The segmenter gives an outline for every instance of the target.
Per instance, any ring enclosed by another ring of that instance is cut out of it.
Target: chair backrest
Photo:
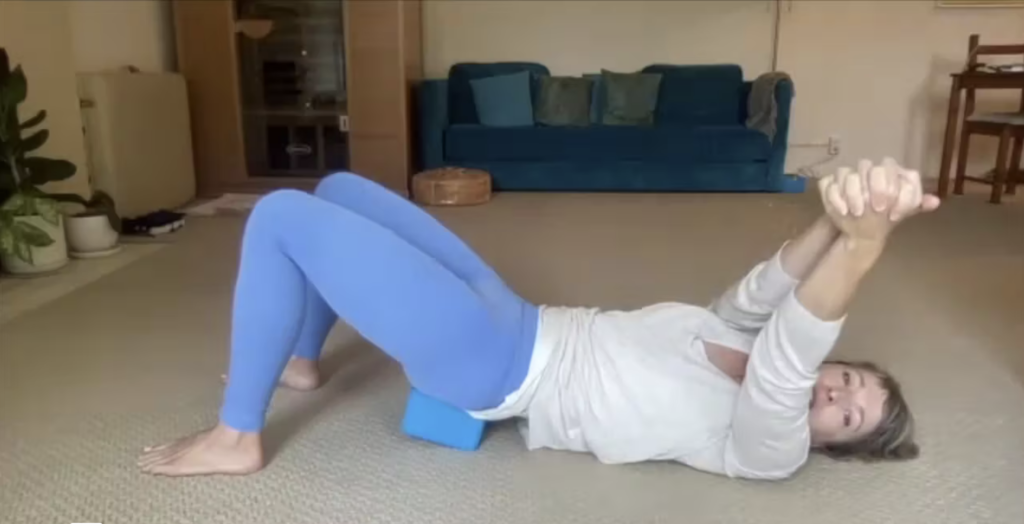
[[[966,71],[976,71],[985,65],[977,59],[981,56],[1005,55],[1020,55],[1024,62],[1024,43],[1018,44],[980,45],[980,35],[973,34],[969,36],[968,55],[967,62],[964,69]],[[975,104],[975,89],[967,89],[965,109],[965,117],[969,116],[973,113]],[[1024,88],[1021,88],[1021,94],[1020,111],[1024,113]]]
[[[1024,60],[1024,44],[980,45],[980,35],[976,34],[972,34],[969,38],[968,55],[966,70],[973,71],[985,65],[977,60],[979,56],[1006,55],[1020,55]]]

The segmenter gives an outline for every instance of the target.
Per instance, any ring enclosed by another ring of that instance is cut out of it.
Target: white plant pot
[[[91,215],[87,216],[66,216],[66,227],[68,244],[73,255],[86,254],[98,254],[112,251],[117,246],[119,237],[117,231],[112,228],[108,219],[105,215]]]
[[[63,217],[59,218],[57,225],[51,224],[39,216],[15,216],[15,220],[31,224],[46,232],[54,241],[51,245],[44,247],[31,247],[32,258],[33,262],[29,263],[24,261],[15,255],[0,254],[0,263],[5,271],[11,274],[21,276],[27,276],[51,272],[63,267],[69,262]]]

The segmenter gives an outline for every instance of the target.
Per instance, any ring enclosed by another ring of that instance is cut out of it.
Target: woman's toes
[[[177,441],[164,448],[144,454],[140,459],[138,465],[143,472],[156,475],[177,476],[216,474],[245,474],[257,471],[263,467],[262,448],[259,434],[251,433],[242,433],[223,426],[218,427]]]

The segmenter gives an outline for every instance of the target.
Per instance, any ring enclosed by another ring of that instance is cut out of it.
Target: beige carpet
[[[166,245],[149,241],[145,243],[122,243],[120,252],[103,258],[87,259],[71,259],[71,262],[59,270],[44,276],[17,277],[0,274],[0,326],[26,313],[66,295],[161,249]]]
[[[398,429],[407,387],[394,364],[341,327],[332,337],[325,364],[334,375],[325,387],[313,394],[283,393],[276,398],[269,427],[272,461],[264,472],[247,478],[165,479],[138,475],[133,464],[139,449],[214,422],[221,389],[218,377],[225,364],[231,288],[241,222],[238,218],[193,219],[174,244],[0,327],[0,523],[37,524],[80,522],[167,524],[262,523],[678,523],[1023,523],[1024,507],[1024,205],[990,206],[977,195],[952,200],[938,215],[907,225],[859,298],[839,351],[842,356],[878,359],[902,377],[919,419],[924,457],[910,464],[865,466],[815,459],[795,480],[779,483],[734,482],[666,463],[607,467],[585,455],[525,451],[512,426],[498,426],[478,453],[458,452],[408,440]],[[662,300],[707,301],[806,222],[815,210],[807,196],[725,195],[510,195],[478,208],[445,210],[438,214],[490,259],[526,297],[542,302],[631,307]]]

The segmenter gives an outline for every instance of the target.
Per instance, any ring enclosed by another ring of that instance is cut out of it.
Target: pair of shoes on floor
[[[135,235],[156,236],[173,232],[184,226],[185,222],[185,214],[162,209],[139,217],[123,219],[122,224],[122,233],[128,235]]]

